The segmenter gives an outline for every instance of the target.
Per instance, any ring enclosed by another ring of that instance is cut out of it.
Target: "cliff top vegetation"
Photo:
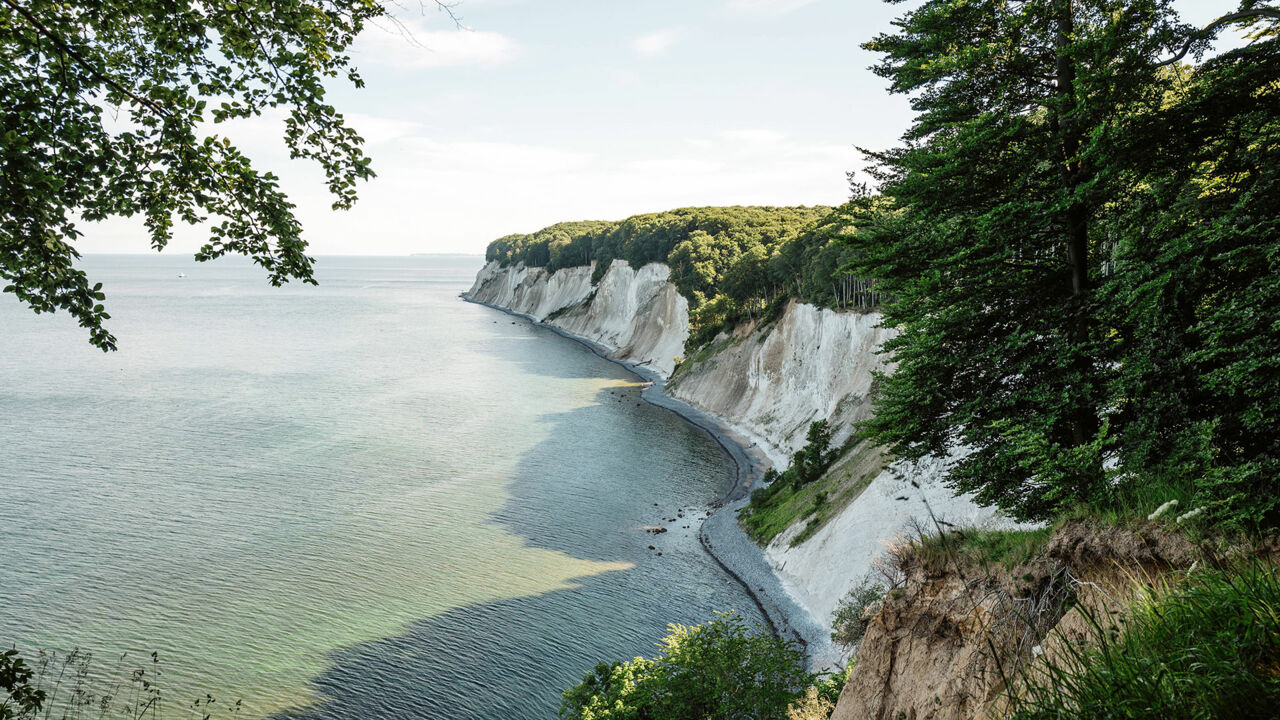
[[[627,260],[634,268],[658,261],[672,267],[671,280],[690,304],[692,329],[691,346],[701,346],[723,328],[762,317],[773,306],[792,297],[830,308],[870,308],[880,300],[872,282],[862,280],[847,270],[853,249],[839,238],[849,230],[848,218],[825,206],[801,207],[736,206],[687,208],[634,216],[618,222],[589,221],[560,223],[529,234],[508,235],[489,244],[485,258],[505,266],[517,263],[555,270],[594,263],[597,281],[615,259]]]
[[[934,1],[905,13],[894,31],[864,45],[882,56],[874,70],[890,82],[891,91],[909,95],[918,114],[897,148],[868,153],[891,212],[859,199],[842,210],[860,231],[841,237],[853,246],[853,270],[877,278],[889,295],[884,322],[901,330],[884,348],[897,367],[884,379],[867,435],[901,458],[945,457],[959,447],[970,449],[948,472],[952,486],[1024,519],[1047,520],[1083,504],[1100,512],[1148,513],[1171,499],[1225,530],[1254,531],[1280,522],[1280,324],[1280,191],[1280,31],[1280,11],[1249,1],[1230,17],[1254,30],[1250,44],[1210,56],[1209,32],[1185,25],[1169,0],[1001,3]],[[1189,52],[1204,61],[1194,66],[1175,62]]]

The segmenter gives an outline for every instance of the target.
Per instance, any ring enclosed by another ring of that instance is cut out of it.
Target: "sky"
[[[334,83],[329,98],[365,138],[378,178],[359,186],[360,200],[351,211],[332,211],[320,171],[303,160],[290,161],[282,148],[280,114],[215,129],[231,137],[263,170],[274,171],[295,204],[313,254],[400,255],[412,253],[482,253],[490,239],[567,220],[623,218],[635,214],[698,205],[834,205],[848,197],[847,172],[862,167],[857,147],[890,148],[912,120],[906,98],[888,94],[885,81],[868,70],[877,58],[859,47],[913,3],[895,5],[869,0],[463,0],[454,9],[462,28],[429,0],[399,0],[400,25],[384,22],[362,34],[351,54],[367,84],[364,89]],[[148,245],[140,224],[126,219],[85,226],[81,252],[145,252]],[[1175,0],[1186,21],[1202,25],[1236,6],[1235,0]],[[198,227],[179,230],[171,251],[192,252],[204,237]]]

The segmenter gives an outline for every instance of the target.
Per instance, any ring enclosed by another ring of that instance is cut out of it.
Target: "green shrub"
[[[1257,561],[1232,571],[1208,571],[1192,575],[1184,585],[1164,595],[1137,602],[1117,629],[1092,617],[1093,635],[1085,644],[1066,643],[1053,663],[1031,664],[1022,671],[1021,688],[1011,699],[1016,720],[1098,720],[1138,718],[1230,718],[1237,720],[1276,718],[1280,710],[1280,580],[1273,566]]]
[[[670,625],[670,632],[659,644],[659,656],[598,665],[582,682],[564,693],[559,716],[573,720],[733,720],[738,718],[783,719],[788,708],[817,678],[807,671],[804,654],[790,642],[780,640],[764,629],[752,633],[736,613],[724,613],[708,623],[694,626]]]
[[[41,710],[46,698],[46,693],[38,687],[33,669],[24,662],[15,649],[11,649],[0,654],[0,690],[7,695],[0,703],[0,720],[33,716]]]
[[[796,485],[802,486],[820,478],[837,458],[838,452],[831,449],[832,430],[827,420],[820,420],[810,424],[806,437],[806,444],[793,458],[791,467],[796,473]]]
[[[851,664],[842,672],[834,673],[807,688],[803,696],[789,707],[787,711],[786,720],[827,720],[832,714],[841,692],[852,670]]]
[[[598,663],[591,673],[585,675],[582,682],[563,693],[560,716],[579,720],[637,720],[651,717],[655,702],[651,692],[658,666],[655,661],[636,656],[631,662]]]
[[[836,644],[846,649],[852,649],[860,643],[875,612],[883,601],[887,587],[868,576],[853,587],[839,603],[833,615],[831,640]]]
[[[778,482],[780,475],[775,469],[771,468],[767,470],[762,479],[763,486],[755,489],[751,494],[751,498],[750,505],[760,507],[770,504],[773,499],[787,484]]]
[[[811,515],[818,512],[821,508],[825,506],[828,501],[828,492],[824,491],[820,491],[813,497],[813,503],[809,512]]]

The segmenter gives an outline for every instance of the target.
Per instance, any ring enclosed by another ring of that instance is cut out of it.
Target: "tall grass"
[[[146,659],[136,663],[122,655],[112,667],[103,667],[90,653],[78,649],[65,653],[40,650],[29,665],[13,651],[6,651],[0,667],[0,720],[164,720],[168,718],[193,718],[197,720],[239,717],[243,705],[240,701],[222,702],[210,695],[191,699],[163,695],[161,691],[163,672],[159,656],[154,652]]]
[[[1138,600],[1118,627],[1085,612],[1093,634],[1082,643],[1066,642],[1051,650],[1052,661],[1024,665],[1011,700],[1015,720],[1101,720],[1138,718],[1159,720],[1225,718],[1243,720],[1280,718],[1280,578],[1272,565],[1256,560],[1230,570],[1197,572],[1177,586]]]

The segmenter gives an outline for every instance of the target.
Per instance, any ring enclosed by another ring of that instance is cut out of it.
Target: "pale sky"
[[[335,84],[330,97],[363,136],[379,177],[359,187],[360,200],[352,211],[332,212],[319,172],[303,161],[289,161],[280,140],[279,118],[261,119],[227,131],[261,168],[275,172],[295,203],[313,254],[406,254],[416,252],[482,252],[490,239],[567,220],[610,219],[685,206],[747,204],[788,205],[838,204],[847,197],[846,171],[861,167],[855,145],[881,149],[893,145],[912,118],[904,97],[887,94],[884,81],[866,69],[877,59],[858,47],[913,3],[894,5],[868,0],[465,0],[455,8],[467,29],[457,30],[447,16],[411,0],[400,13],[413,39],[390,26],[369,29],[352,54],[368,85],[361,91]],[[145,252],[145,234],[130,220],[84,227],[81,252]],[[1236,0],[1177,0],[1186,20],[1200,26],[1236,6]],[[191,252],[204,237],[198,230],[181,229],[171,251]]]

